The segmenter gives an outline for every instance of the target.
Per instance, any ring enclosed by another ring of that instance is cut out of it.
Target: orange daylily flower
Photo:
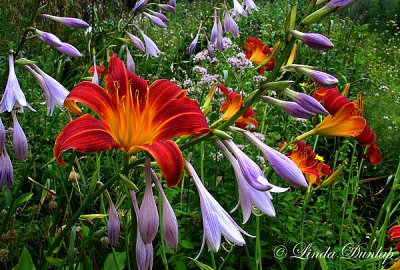
[[[104,77],[107,86],[107,90],[91,82],[82,82],[72,89],[63,104],[70,108],[76,108],[75,101],[85,104],[97,114],[100,120],[88,114],[84,114],[67,124],[57,138],[54,147],[54,154],[58,163],[63,165],[62,152],[71,149],[81,152],[96,152],[118,148],[129,155],[134,154],[143,150],[149,152],[156,160],[169,186],[175,186],[180,180],[183,168],[183,157],[178,145],[170,139],[178,136],[191,134],[196,135],[206,133],[210,130],[197,102],[187,97],[186,92],[166,79],[158,80],[148,86],[147,82],[126,69],[125,64],[114,54],[109,62],[108,69]]]
[[[267,58],[272,52],[268,46],[266,45],[262,46],[262,41],[263,40],[252,37],[248,37],[247,42],[244,44],[243,49],[245,53],[247,59],[248,59],[254,64],[259,65],[263,63],[264,63]],[[267,68],[271,70],[275,67],[275,61],[273,56],[269,61],[259,68],[256,70],[261,74],[263,74]]]
[[[386,270],[400,270],[400,260],[397,261],[389,268]]]
[[[222,120],[225,121],[229,120],[242,106],[243,102],[242,95],[237,93],[233,91],[228,91],[224,85],[218,83],[218,88],[226,95],[227,99],[220,107],[220,110],[224,113],[221,117]],[[250,122],[252,124],[257,128],[258,126],[258,122],[252,118],[256,114],[252,108],[248,108],[245,113],[236,120],[235,125],[240,128],[246,128]]]

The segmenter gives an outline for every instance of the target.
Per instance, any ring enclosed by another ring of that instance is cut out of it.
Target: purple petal
[[[0,117],[0,153],[2,153],[5,149],[6,133],[5,128],[1,119]],[[1,191],[1,187],[0,189]]]
[[[320,71],[312,70],[311,73],[310,78],[318,85],[325,88],[335,88],[339,81],[333,76],[331,75]]]
[[[202,25],[203,24],[200,24],[198,30],[198,31],[194,39],[191,43],[189,47],[189,54],[192,54],[193,53],[198,42],[198,40],[200,33]]]
[[[57,47],[62,46],[62,42],[61,41],[58,37],[51,33],[42,31],[36,29],[35,32],[39,35],[39,39],[46,43],[47,44],[51,46]]]
[[[167,26],[165,24],[159,17],[155,16],[152,15],[146,12],[143,12],[143,14],[147,16],[149,18],[150,18],[153,23],[162,28],[166,28]]]
[[[163,10],[168,11],[166,12],[171,12],[176,13],[176,9],[175,6],[174,6],[170,4],[161,4],[157,5]]]
[[[160,51],[154,42],[145,34],[141,31],[140,32],[145,42],[146,49],[146,53],[147,57],[150,55],[154,57],[159,57],[159,56],[161,52]]]
[[[110,244],[113,247],[117,246],[120,230],[120,220],[116,209],[111,199],[110,195],[108,195],[107,198],[109,202],[109,209],[108,224],[107,229],[108,227],[108,236]]]
[[[319,102],[319,101],[314,98],[313,97],[306,94],[294,91],[287,88],[282,92],[306,110],[313,113],[325,115],[328,115],[329,113]]]
[[[229,13],[229,11],[225,4],[224,26],[224,28],[225,32],[229,32],[235,37],[239,36],[239,29],[236,23],[233,19]]]
[[[127,69],[131,71],[131,72],[135,74],[135,63],[131,54],[128,48],[128,45],[126,45],[127,61]]]
[[[62,45],[58,47],[56,47],[57,50],[62,53],[73,57],[80,57],[84,56],[78,51],[80,50],[77,49],[72,45],[68,43],[64,42],[62,42]]]
[[[145,46],[143,42],[136,36],[132,34],[128,33],[130,32],[125,31],[125,32],[128,36],[132,42],[140,51],[145,52]]]
[[[22,162],[25,161],[28,149],[28,144],[27,139],[20,125],[16,116],[15,112],[13,110],[12,114],[13,124],[13,148],[18,160]]]
[[[41,14],[40,16],[56,21],[64,25],[74,28],[78,29],[81,28],[88,28],[89,26],[89,24],[84,21],[83,20],[71,17],[62,17],[54,16],[46,14]]]
[[[9,156],[6,150],[4,149],[0,154],[0,191],[4,187],[2,186],[7,185],[9,189],[13,189],[13,169],[11,161]]]
[[[233,16],[231,17],[235,17],[238,18],[240,14],[241,15],[245,17],[247,17],[247,14],[245,10],[244,10],[242,6],[237,0],[233,0],[234,6],[234,8],[231,15]]]
[[[305,109],[298,104],[294,102],[285,101],[279,100],[268,96],[264,96],[261,98],[270,104],[274,105],[282,109],[288,113],[289,114],[295,117],[307,119],[313,117],[315,114]]]
[[[149,0],[139,0],[135,5],[132,11],[132,13],[136,12],[137,10],[142,9],[146,4],[147,6],[147,4]]]

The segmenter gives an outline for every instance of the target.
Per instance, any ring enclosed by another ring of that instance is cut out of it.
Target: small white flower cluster
[[[257,75],[253,77],[253,81],[258,84],[263,82],[267,80],[268,79],[264,76],[260,75]]]
[[[244,53],[240,52],[241,53],[236,54],[236,56],[229,58],[226,61],[229,66],[233,68],[237,68],[242,70],[248,68],[252,68],[253,66],[252,62],[248,59],[246,57]]]

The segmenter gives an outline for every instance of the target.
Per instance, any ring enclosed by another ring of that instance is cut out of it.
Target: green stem
[[[308,204],[312,192],[312,188],[311,190],[306,192],[306,197],[305,197],[303,206],[301,222],[300,226],[300,242],[302,245],[304,238],[304,228],[305,218],[307,213],[306,212]],[[305,261],[303,260],[301,260],[301,269],[304,269],[305,265]],[[302,248],[304,248],[303,246]]]
[[[256,269],[262,270],[262,265],[261,250],[261,246],[260,223],[260,217],[258,214],[256,217],[256,240],[255,255]]]
[[[118,266],[118,262],[116,256],[114,247],[113,246],[112,251],[113,257],[116,269],[120,268]]]
[[[216,270],[217,269],[216,265],[215,256],[213,251],[208,252],[210,253],[210,256],[212,265],[212,269]]]

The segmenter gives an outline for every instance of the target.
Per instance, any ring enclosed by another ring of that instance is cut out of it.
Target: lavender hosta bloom
[[[47,14],[42,14],[39,16],[43,17],[56,21],[66,26],[70,26],[69,27],[78,29],[82,28],[84,29],[89,27],[89,24],[84,21],[83,20],[71,17],[62,17],[54,16]]]
[[[291,30],[291,34],[295,37],[299,39],[307,45],[312,48],[318,50],[328,50],[333,49],[334,45],[331,41],[331,40],[324,36],[320,34],[316,33],[303,33],[299,31],[295,30]]]
[[[191,43],[188,50],[190,55],[191,54],[194,52],[194,51],[198,42],[199,37],[202,25],[202,23],[200,23],[197,33],[195,37]]]
[[[144,40],[145,44],[146,54],[148,59],[149,54],[150,55],[154,57],[159,57],[160,53],[161,53],[157,46],[144,32],[139,29],[140,32]]]
[[[230,216],[215,199],[207,190],[202,183],[192,165],[186,161],[186,164],[188,171],[192,178],[198,191],[200,199],[200,204],[203,220],[203,225],[204,231],[203,236],[203,240],[200,252],[195,259],[199,257],[204,247],[204,243],[206,242],[209,250],[216,252],[219,250],[221,243],[221,234],[231,243],[241,246],[245,244],[245,241],[241,233],[243,233],[249,236],[244,230],[240,228]]]
[[[223,35],[222,26],[219,15],[219,12],[216,8],[214,11],[214,22],[210,38],[210,42],[217,45],[217,50],[222,50],[223,48]]]
[[[275,210],[271,201],[272,199],[270,192],[266,191],[260,191],[251,187],[245,179],[239,167],[238,161],[234,157],[223,144],[219,141],[215,141],[215,143],[218,147],[228,159],[232,165],[237,181],[239,189],[238,188],[239,196],[239,203],[242,209],[243,221],[242,223],[245,224],[250,217],[252,211],[253,205],[267,215],[273,217],[276,215]],[[238,207],[236,206],[231,212],[235,211]]]
[[[80,50],[77,49],[72,45],[68,43],[64,42],[62,42],[62,45],[58,47],[56,47],[57,50],[62,53],[68,55],[72,57],[80,57],[84,56],[78,51]]]
[[[296,164],[289,158],[285,155],[274,149],[268,146],[256,138],[251,132],[247,131],[243,131],[243,135],[248,139],[261,150],[267,159],[276,174],[287,182],[292,186],[296,188],[302,187],[304,188],[308,188],[308,184],[303,174]]]
[[[0,117],[0,153],[4,151],[5,149],[6,133],[5,128],[1,119]]]
[[[315,83],[321,87],[326,88],[335,88],[339,81],[333,76],[329,74],[319,71],[315,70],[299,65],[290,65],[295,68],[296,71],[308,77],[314,81]]]
[[[176,0],[170,0],[168,4],[169,5],[174,6],[172,7],[176,8]]]
[[[258,11],[258,7],[256,5],[253,0],[243,0],[243,4],[245,7],[245,9],[247,12],[251,12],[253,10]]]
[[[13,169],[11,161],[9,156],[6,150],[4,148],[0,153],[0,192],[5,184],[6,185],[7,185],[9,189],[13,189]]]
[[[9,54],[8,58],[9,62],[9,74],[5,90],[2,98],[0,102],[0,113],[6,111],[10,112],[13,110],[14,106],[20,108],[22,112],[24,107],[26,106],[33,111],[35,111],[27,102],[24,94],[21,89],[15,73],[14,66],[14,61],[13,54]]]
[[[153,247],[152,243],[147,244],[143,242],[139,232],[139,229],[137,229],[136,248],[135,246],[136,255],[136,259],[137,265],[139,270],[145,270],[152,269],[153,261]],[[139,222],[138,218],[139,214],[139,208],[135,192],[131,190],[130,193],[131,200],[133,205],[137,220],[137,224]]]
[[[266,101],[268,103],[278,107],[282,109],[289,114],[295,117],[308,119],[309,118],[313,117],[315,114],[305,109],[298,104],[294,102],[284,101],[276,99],[272,97],[267,96],[263,96],[262,99]]]
[[[144,197],[139,211],[138,218],[138,228],[142,239],[144,243],[148,244],[152,242],[155,237],[159,227],[159,217],[156,204],[154,198],[151,183],[151,167],[150,160],[147,156],[145,166],[146,183]]]
[[[125,32],[128,36],[132,42],[135,46],[135,47],[139,49],[140,51],[145,52],[145,46],[143,42],[136,36],[132,34],[128,33],[130,32],[125,31]]]
[[[92,80],[92,82],[98,85],[99,85],[99,79],[97,70],[96,59],[96,55],[94,54],[93,56],[94,68]]]
[[[108,236],[110,245],[113,247],[117,246],[120,230],[120,220],[117,211],[113,202],[108,192],[109,191],[105,191],[106,196],[108,200],[109,206],[108,213],[109,211],[107,230],[108,228]]]
[[[146,12],[143,12],[143,14],[147,16],[149,18],[150,18],[153,23],[158,26],[162,28],[166,28],[167,27],[163,21],[158,17],[150,14]]]
[[[132,11],[132,13],[136,12],[136,11],[141,9],[145,7],[143,6],[146,6],[149,1],[150,0],[139,0],[135,5]]]
[[[131,72],[135,74],[135,63],[131,54],[128,48],[128,45],[126,45],[127,62],[127,69],[131,71]]]
[[[37,28],[34,32],[40,36],[38,38],[47,44],[51,46],[56,47],[62,46],[62,42],[58,37],[51,33],[38,30]]]
[[[62,107],[65,99],[69,92],[63,85],[53,78],[45,73],[40,68],[35,65],[31,65],[37,73],[33,72],[27,66],[27,69],[33,73],[38,80],[45,92],[46,101],[47,107],[47,114],[52,115],[54,111],[54,107]],[[40,75],[41,77],[43,79],[40,79]]]
[[[164,22],[168,22],[169,20],[165,15],[159,12],[151,11],[153,10],[146,9],[147,12],[148,10],[148,12],[162,20]]]
[[[176,7],[170,4],[159,4],[159,6],[158,4],[159,8],[165,11],[170,12],[176,13]],[[176,6],[176,3],[175,4]]]
[[[160,182],[157,176],[153,170],[151,171],[152,178],[154,182],[162,197],[162,230],[164,238],[166,245],[172,248],[176,251],[178,246],[178,224],[176,216],[164,192]]]
[[[329,113],[316,99],[309,95],[291,90],[287,87],[282,93],[289,97],[295,102],[308,111],[312,112],[317,114],[328,115]]]
[[[14,151],[19,161],[23,162],[25,161],[28,149],[28,144],[26,136],[23,131],[17,119],[15,111],[12,112],[13,126],[13,143],[12,141]]]
[[[231,16],[228,9],[226,5],[225,4],[224,24],[224,28],[225,32],[229,32],[235,37],[239,36],[239,30],[238,26]]]
[[[239,18],[240,14],[241,15],[245,17],[247,17],[247,13],[246,12],[243,8],[241,4],[236,0],[233,0],[234,6],[231,16],[234,17]]]

